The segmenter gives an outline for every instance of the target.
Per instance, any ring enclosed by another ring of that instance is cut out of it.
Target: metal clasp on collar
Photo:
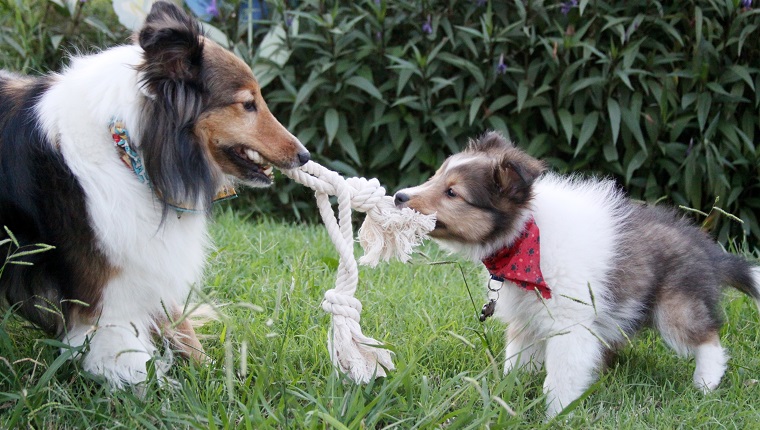
[[[487,287],[488,291],[487,296],[489,300],[487,303],[483,305],[479,319],[482,322],[494,314],[496,302],[499,297],[499,291],[503,286],[504,278],[493,275],[491,275],[487,283]]]

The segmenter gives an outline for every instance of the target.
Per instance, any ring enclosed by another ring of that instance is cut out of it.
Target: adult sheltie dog
[[[590,179],[546,173],[544,164],[513,146],[498,133],[492,132],[470,143],[466,151],[448,158],[432,178],[420,186],[401,190],[394,196],[398,207],[409,207],[425,214],[437,213],[437,224],[431,236],[446,248],[484,263],[490,275],[488,304],[484,306],[482,318],[492,313],[508,324],[505,373],[521,366],[546,367],[547,416],[554,416],[591,386],[607,352],[625,343],[638,329],[651,324],[679,355],[695,357],[694,385],[706,392],[717,387],[726,368],[727,356],[719,341],[721,285],[732,286],[756,299],[760,299],[760,270],[742,258],[726,253],[705,234],[673,209],[636,203],[627,199],[611,180]]]
[[[271,115],[249,66],[203,35],[199,24],[171,3],[155,3],[142,29],[135,35],[135,43],[72,59],[70,66],[59,74],[33,78],[0,71],[0,226],[6,226],[21,246],[43,242],[56,249],[19,259],[33,265],[7,264],[0,280],[0,291],[6,302],[25,318],[74,347],[83,346],[83,368],[118,386],[142,382],[146,377],[146,364],[156,352],[155,335],[174,328],[176,344],[188,355],[200,358],[201,350],[191,324],[179,319],[192,287],[200,283],[209,245],[206,220],[215,196],[227,197],[234,182],[256,187],[268,186],[272,180],[272,165],[289,169],[308,162],[309,151]],[[0,253],[4,257],[15,245],[5,229],[0,228]]]

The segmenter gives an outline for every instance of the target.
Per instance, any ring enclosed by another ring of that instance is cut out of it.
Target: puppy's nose
[[[400,208],[404,207],[406,203],[410,200],[410,198],[407,194],[403,193],[399,192],[401,193],[396,193],[394,197],[394,203],[396,207]]]
[[[300,165],[303,165],[307,163],[310,159],[310,153],[307,151],[302,152],[298,153],[298,158]]]

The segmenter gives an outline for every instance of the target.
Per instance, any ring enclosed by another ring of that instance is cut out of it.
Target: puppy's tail
[[[735,255],[724,253],[721,263],[722,269],[725,279],[725,283],[752,297],[755,301],[760,310],[760,266],[756,266],[744,259]]]
[[[749,293],[755,300],[759,309],[760,309],[760,267],[754,265],[750,270],[753,281],[754,293]]]

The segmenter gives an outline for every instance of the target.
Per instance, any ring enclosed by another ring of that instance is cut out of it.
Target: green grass
[[[481,325],[476,316],[483,299],[481,268],[471,263],[432,265],[428,263],[451,259],[428,242],[411,264],[386,264],[374,269],[362,268],[357,296],[363,302],[362,327],[367,335],[383,341],[395,352],[396,369],[386,378],[365,386],[348,382],[333,372],[326,347],[329,316],[319,307],[323,293],[334,285],[337,256],[322,226],[290,225],[257,218],[246,218],[241,212],[219,209],[212,230],[218,248],[212,253],[203,293],[213,302],[224,304],[225,317],[202,328],[203,343],[212,361],[199,367],[178,359],[170,373],[180,387],[160,386],[151,379],[142,397],[130,391],[112,391],[81,371],[76,363],[59,356],[55,341],[39,341],[39,333],[24,328],[22,322],[6,313],[0,325],[0,428],[448,428],[720,428],[760,428],[760,353],[760,321],[754,302],[732,291],[723,302],[727,321],[722,338],[732,357],[725,377],[717,392],[704,396],[691,386],[693,362],[675,357],[653,333],[644,332],[627,347],[568,419],[543,424],[542,374],[519,373],[503,376],[503,325],[492,319]],[[470,300],[467,283],[477,305]]]

